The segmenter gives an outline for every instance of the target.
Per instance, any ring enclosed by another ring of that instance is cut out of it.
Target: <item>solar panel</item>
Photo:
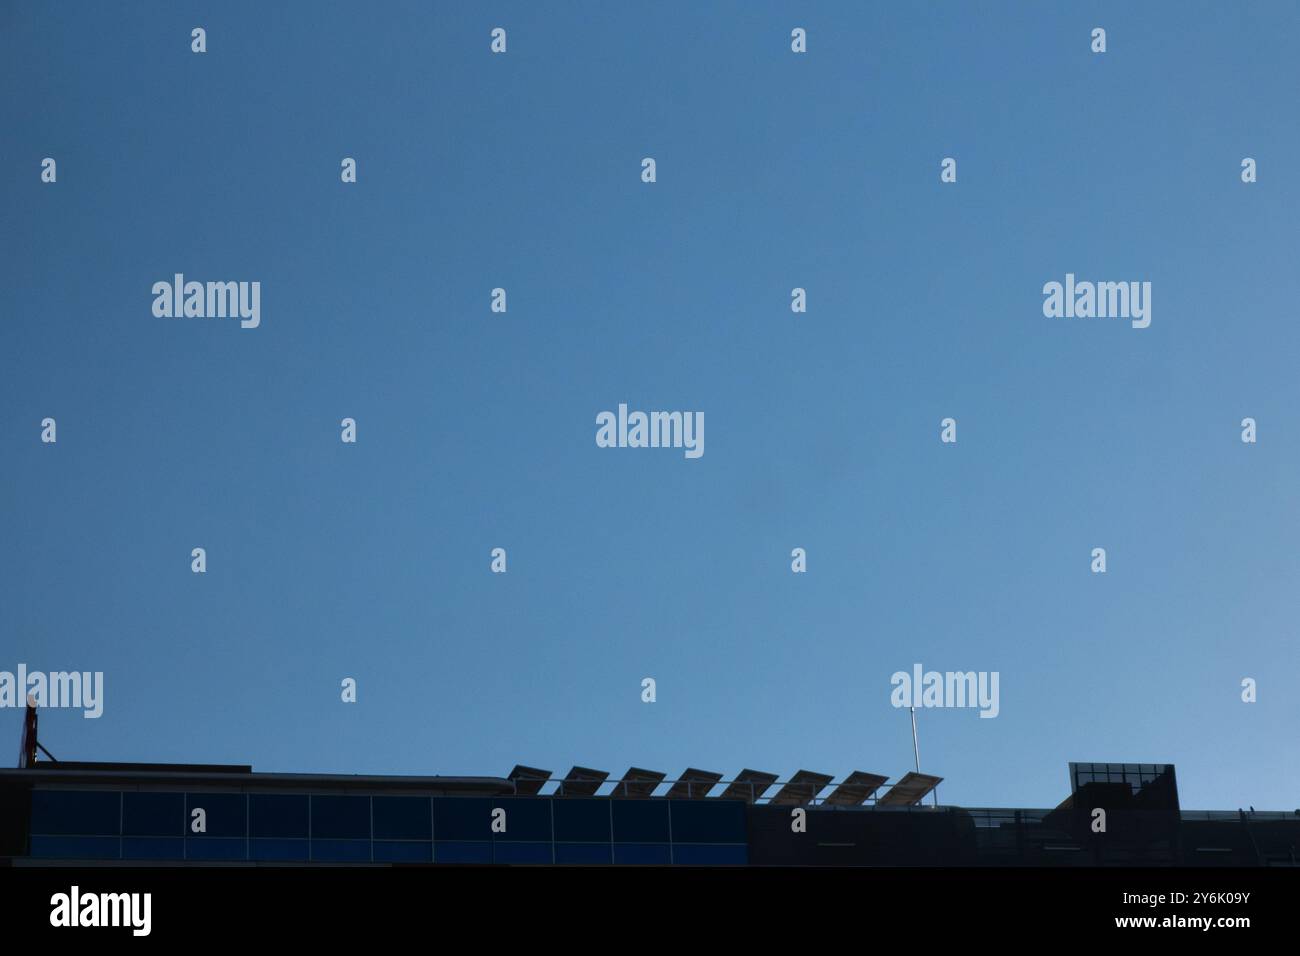
[[[827,805],[838,806],[856,806],[864,802],[883,784],[887,782],[887,776],[854,770],[823,802]]]
[[[832,781],[833,776],[803,770],[799,770],[769,802],[780,805],[799,805],[809,803]]]
[[[882,797],[877,801],[878,805],[909,806],[917,804],[941,782],[943,778],[909,771]]]
[[[608,772],[575,766],[569,772],[562,782],[557,792],[560,796],[593,796],[609,775]]]
[[[633,767],[628,770],[616,785],[610,796],[622,798],[648,798],[656,787],[664,780],[666,773],[653,771]]]
[[[748,769],[744,769],[726,789],[719,795],[719,799],[737,799],[752,803],[757,801],[768,788],[778,779],[777,775]]]
[[[703,799],[722,777],[721,773],[688,768],[673,784],[664,796],[669,799]]]
[[[520,765],[516,765],[510,772],[507,778],[515,783],[517,793],[521,795],[537,795],[543,786],[551,777],[551,771]]]

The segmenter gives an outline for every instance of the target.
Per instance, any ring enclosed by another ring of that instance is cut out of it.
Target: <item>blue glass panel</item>
[[[122,831],[124,835],[149,836],[168,836],[183,837],[186,832],[185,794],[181,793],[145,792],[123,792]]]
[[[375,796],[372,800],[374,839],[401,839],[432,840],[432,828],[430,799],[426,797]]]
[[[270,861],[305,861],[309,859],[309,845],[306,839],[285,839],[262,838],[249,840],[249,860]]]
[[[316,862],[369,862],[371,858],[371,844],[369,840],[326,840],[316,839],[311,842],[311,859]]]
[[[191,860],[214,861],[246,860],[246,841],[242,838],[233,838],[192,836],[186,840],[186,858]]]
[[[435,843],[434,863],[490,863],[492,859],[492,843],[483,841],[465,842],[447,842],[439,841]]]
[[[494,844],[494,862],[501,864],[552,864],[552,846],[550,842],[515,842],[499,841]]]
[[[492,809],[499,808],[506,810],[506,834],[494,834],[499,841],[503,836],[511,842],[525,841],[543,841],[549,843],[552,837],[550,800],[531,798],[509,798],[492,801]]]
[[[674,844],[672,848],[674,864],[682,865],[705,866],[712,865],[743,865],[747,863],[747,845],[694,845]]]
[[[666,844],[615,844],[613,848],[615,864],[626,865],[665,865],[671,862],[670,847]]]
[[[406,863],[430,863],[432,858],[432,844],[428,842],[401,842],[376,840],[373,845],[374,859],[377,862]]]
[[[245,837],[247,827],[247,797],[241,793],[187,793],[185,822],[187,839],[198,838]],[[194,820],[193,809],[204,808],[206,815],[206,833],[196,833],[191,830]]]
[[[612,863],[611,852],[611,847],[608,843],[597,844],[555,843],[555,855],[556,863],[574,865],[607,864]]]
[[[610,799],[581,799],[572,798],[552,800],[556,841],[609,843],[611,838],[610,819]]]
[[[307,795],[251,794],[249,798],[249,837],[294,838],[306,838],[308,834],[308,799]]]
[[[32,835],[30,839],[31,843],[31,856],[35,858],[59,859],[111,860],[120,858],[120,841],[118,837],[86,836],[75,837],[63,836],[44,836]]]
[[[491,840],[491,811],[493,804],[486,799],[474,798],[433,798],[434,835],[437,840]]]
[[[337,795],[317,795],[311,797],[311,832],[314,839],[363,839],[368,841],[370,837],[370,798],[363,796]]]
[[[141,861],[164,860],[180,860],[184,858],[184,840],[180,838],[156,837],[123,837],[122,858]]]
[[[646,800],[616,800],[612,801],[613,819],[613,837],[615,841],[627,843],[668,843],[670,839],[669,826],[669,807],[667,802]]]
[[[71,791],[33,790],[31,794],[31,833],[53,835],[77,834],[82,835],[117,835],[120,831],[120,793],[115,791]]]
[[[671,801],[672,838],[674,843],[747,843],[745,804],[739,801],[701,800],[695,801],[676,801]]]

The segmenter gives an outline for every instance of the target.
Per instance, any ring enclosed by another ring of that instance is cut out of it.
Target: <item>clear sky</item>
[[[1000,672],[1000,716],[962,709],[918,710],[922,769],[943,776],[942,801],[977,806],[1053,806],[1067,794],[1069,760],[1175,762],[1185,808],[1300,807],[1297,503],[1300,456],[1297,181],[1300,7],[1293,3],[736,3],[3,3],[0,19],[0,669],[104,671],[104,716],[47,711],[41,737],[60,758],[249,763],[264,771],[504,774],[516,761],[546,768],[769,770],[903,774],[914,762],[908,713],[890,706],[890,675],[911,668]],[[180,271],[189,279],[261,281],[261,325],[153,316],[151,285]],[[595,415],[618,407],[705,412],[706,453],[595,447]],[[1044,317],[1042,286],[1070,272],[1082,279],[1152,282],[1152,323]],[[0,735],[18,745],[21,711],[1,710]],[[507,548],[508,573],[489,572],[492,548]],[[341,158],[357,159],[358,183],[340,182]],[[958,443],[941,444],[939,422],[957,419]],[[790,52],[792,28],[808,30],[808,53]],[[942,158],[958,160],[958,182],[940,183]],[[355,446],[339,441],[344,416],[359,424]],[[358,703],[340,701],[342,678],[358,680]],[[1107,573],[1090,573],[1092,548],[1107,549]],[[507,289],[508,312],[489,311],[492,288]],[[791,313],[792,288],[807,289],[808,313]],[[495,26],[507,29],[507,54],[489,52]],[[42,158],[57,159],[57,183],[40,182]],[[1258,183],[1241,182],[1242,158],[1257,159]],[[792,548],[807,549],[808,572],[791,573]],[[192,548],[207,549],[207,573],[191,573]],[[57,419],[57,444],[39,440],[44,417]],[[1258,443],[1240,441],[1245,416],[1258,420]],[[207,53],[190,52],[195,26],[207,29]],[[657,160],[657,183],[641,182],[642,158]],[[1107,29],[1107,53],[1089,51],[1096,26]],[[1240,700],[1245,677],[1258,680],[1258,702]],[[657,680],[657,702],[640,700],[645,676]]]

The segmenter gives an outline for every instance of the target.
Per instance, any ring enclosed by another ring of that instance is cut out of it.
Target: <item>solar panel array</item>
[[[678,778],[668,780],[666,773],[634,767],[628,769],[607,794],[597,794],[610,776],[610,772],[575,766],[558,781],[549,770],[517,765],[507,775],[520,795],[540,795],[544,784],[555,782],[558,786],[548,797],[592,797],[598,795],[623,799],[706,799],[721,782],[727,785],[713,799],[731,800],[792,806],[812,804],[841,807],[859,806],[873,800],[875,805],[901,807],[918,805],[944,778],[910,771],[877,798],[876,792],[888,783],[887,776],[854,770],[825,797],[818,798],[835,780],[832,775],[801,769],[783,783],[776,774],[745,768],[733,779],[725,782],[721,773],[688,767]],[[671,785],[661,795],[653,792],[666,782]],[[765,799],[772,786],[782,784],[775,794]]]

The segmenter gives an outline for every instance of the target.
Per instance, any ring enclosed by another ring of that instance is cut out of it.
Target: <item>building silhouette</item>
[[[604,771],[577,766],[557,780],[550,771],[517,764],[505,777],[402,776],[256,773],[247,765],[109,763],[58,761],[38,742],[36,707],[28,706],[18,769],[0,771],[0,861],[16,865],[132,862],[177,865],[285,863],[328,864],[457,864],[763,866],[1296,866],[1300,860],[1300,812],[1188,811],[1180,809],[1175,768],[1171,764],[1070,763],[1071,794],[1053,809],[926,806],[942,778],[911,771],[892,783],[883,775],[855,770],[836,785],[831,775],[801,770],[782,783],[776,774],[746,769],[729,781],[721,773],[690,768],[671,781],[661,772],[632,767],[616,782]]]

